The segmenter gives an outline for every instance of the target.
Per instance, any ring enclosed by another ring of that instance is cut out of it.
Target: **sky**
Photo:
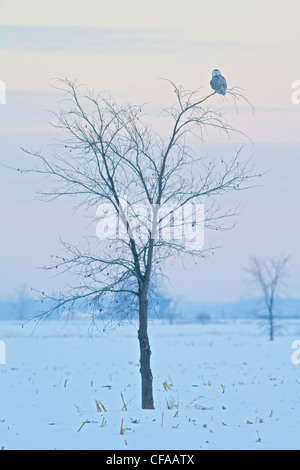
[[[91,90],[108,91],[121,101],[148,104],[149,117],[163,134],[168,132],[168,123],[162,123],[157,117],[160,111],[173,103],[173,92],[162,77],[191,89],[201,88],[203,95],[210,92],[209,82],[213,68],[219,68],[227,79],[229,87],[240,86],[253,106],[255,111],[246,103],[240,103],[237,111],[228,97],[214,96],[211,104],[221,110],[233,125],[250,138],[234,137],[229,141],[209,137],[200,150],[213,156],[223,154],[230,155],[236,145],[244,144],[245,158],[251,157],[257,171],[265,174],[253,189],[227,197],[226,204],[242,206],[242,212],[234,229],[227,232],[205,234],[205,244],[219,246],[214,256],[195,266],[188,260],[183,268],[179,262],[168,269],[169,282],[166,288],[169,295],[196,301],[219,302],[236,300],[254,295],[249,289],[244,269],[251,255],[279,257],[282,253],[290,256],[286,295],[299,297],[300,263],[299,233],[300,207],[299,175],[300,165],[300,104],[293,103],[293,83],[300,78],[300,36],[299,27],[300,5],[298,1],[236,0],[205,2],[197,0],[125,0],[46,1],[42,0],[1,0],[0,23],[0,79],[6,83],[6,105],[0,104],[0,163],[22,166],[25,158],[19,147],[23,145],[35,149],[46,149],[58,135],[49,124],[49,110],[55,110],[61,95],[52,87],[53,79],[68,77],[86,85]],[[58,237],[75,240],[90,233],[89,221],[80,214],[72,212],[72,200],[45,204],[36,198],[36,192],[44,182],[35,177],[16,174],[4,167],[0,169],[0,207],[1,215],[0,254],[1,260],[0,297],[11,296],[19,285],[25,284],[39,290],[58,286],[63,279],[54,278],[37,268],[47,264],[51,254],[56,253]]]

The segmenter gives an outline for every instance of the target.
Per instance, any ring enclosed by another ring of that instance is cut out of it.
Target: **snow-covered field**
[[[300,337],[300,324],[291,321],[272,345],[255,323],[232,322],[201,325],[168,325],[157,321],[151,324],[149,333],[152,350],[152,368],[154,379],[155,411],[140,410],[140,393],[139,356],[136,324],[125,325],[103,334],[94,331],[92,337],[88,333],[89,321],[79,320],[66,324],[62,321],[50,321],[42,323],[33,331],[34,324],[30,323],[23,328],[12,322],[0,322],[0,339],[5,340],[7,352],[7,365],[0,365],[0,449],[157,449],[300,449],[300,366],[293,365],[291,358],[293,351],[290,344]],[[122,395],[127,408],[123,409]]]

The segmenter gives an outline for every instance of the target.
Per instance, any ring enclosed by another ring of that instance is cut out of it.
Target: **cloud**
[[[172,31],[168,33],[158,29],[117,29],[94,27],[72,26],[59,27],[49,26],[45,27],[6,25],[0,25],[0,48],[6,50],[28,50],[40,52],[67,51],[99,51],[99,53],[113,53],[174,52],[185,51],[189,53],[199,51],[199,48],[218,48],[216,49],[252,48],[256,46],[254,45],[236,41],[190,41],[182,39],[179,40],[172,35]]]
[[[164,45],[170,47],[172,42],[164,39],[159,31],[153,30],[127,30],[109,29],[94,27],[68,26],[66,27],[37,27],[15,26],[2,26],[0,28],[0,49],[21,50],[48,51],[80,51],[87,50],[103,52],[142,52],[148,49],[157,49]]]

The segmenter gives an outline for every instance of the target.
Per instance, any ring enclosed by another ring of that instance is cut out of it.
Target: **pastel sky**
[[[165,77],[190,89],[202,88],[203,95],[210,92],[209,83],[212,69],[219,68],[226,77],[229,87],[240,86],[254,107],[255,112],[245,103],[241,103],[237,114],[230,98],[213,97],[213,105],[222,110],[232,124],[249,136],[253,144],[240,137],[229,141],[210,138],[200,151],[213,155],[230,154],[235,145],[245,141],[245,157],[252,157],[258,172],[266,172],[258,187],[226,199],[226,205],[242,204],[243,214],[232,231],[219,234],[206,234],[207,243],[222,246],[212,258],[195,267],[188,261],[184,269],[170,269],[169,292],[182,298],[205,301],[225,301],[250,296],[243,269],[250,255],[291,256],[287,294],[299,298],[300,262],[299,234],[300,206],[299,174],[300,170],[300,106],[292,103],[292,83],[300,78],[300,4],[298,0],[234,0],[206,2],[198,0],[63,0],[1,0],[0,15],[0,79],[7,84],[7,105],[0,105],[0,158],[2,163],[22,165],[24,157],[18,146],[43,149],[57,136],[48,124],[50,117],[46,110],[54,110],[61,96],[51,87],[52,79],[70,77],[97,91],[108,90],[120,100],[148,104],[149,116],[165,135],[169,124],[156,119],[160,111],[173,102],[173,92],[159,77]],[[0,237],[0,296],[12,295],[17,286],[24,283],[38,289],[58,285],[61,281],[36,268],[48,263],[50,255],[55,252],[59,233],[66,239],[76,240],[75,234],[86,235],[88,222],[80,215],[71,213],[71,201],[46,204],[35,199],[35,190],[40,188],[41,179],[13,174],[9,169],[0,168],[0,206],[2,226]]]

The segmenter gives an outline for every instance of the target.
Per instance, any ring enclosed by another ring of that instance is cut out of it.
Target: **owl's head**
[[[212,73],[213,78],[214,76],[218,76],[222,74],[221,73],[218,69],[214,69]]]

